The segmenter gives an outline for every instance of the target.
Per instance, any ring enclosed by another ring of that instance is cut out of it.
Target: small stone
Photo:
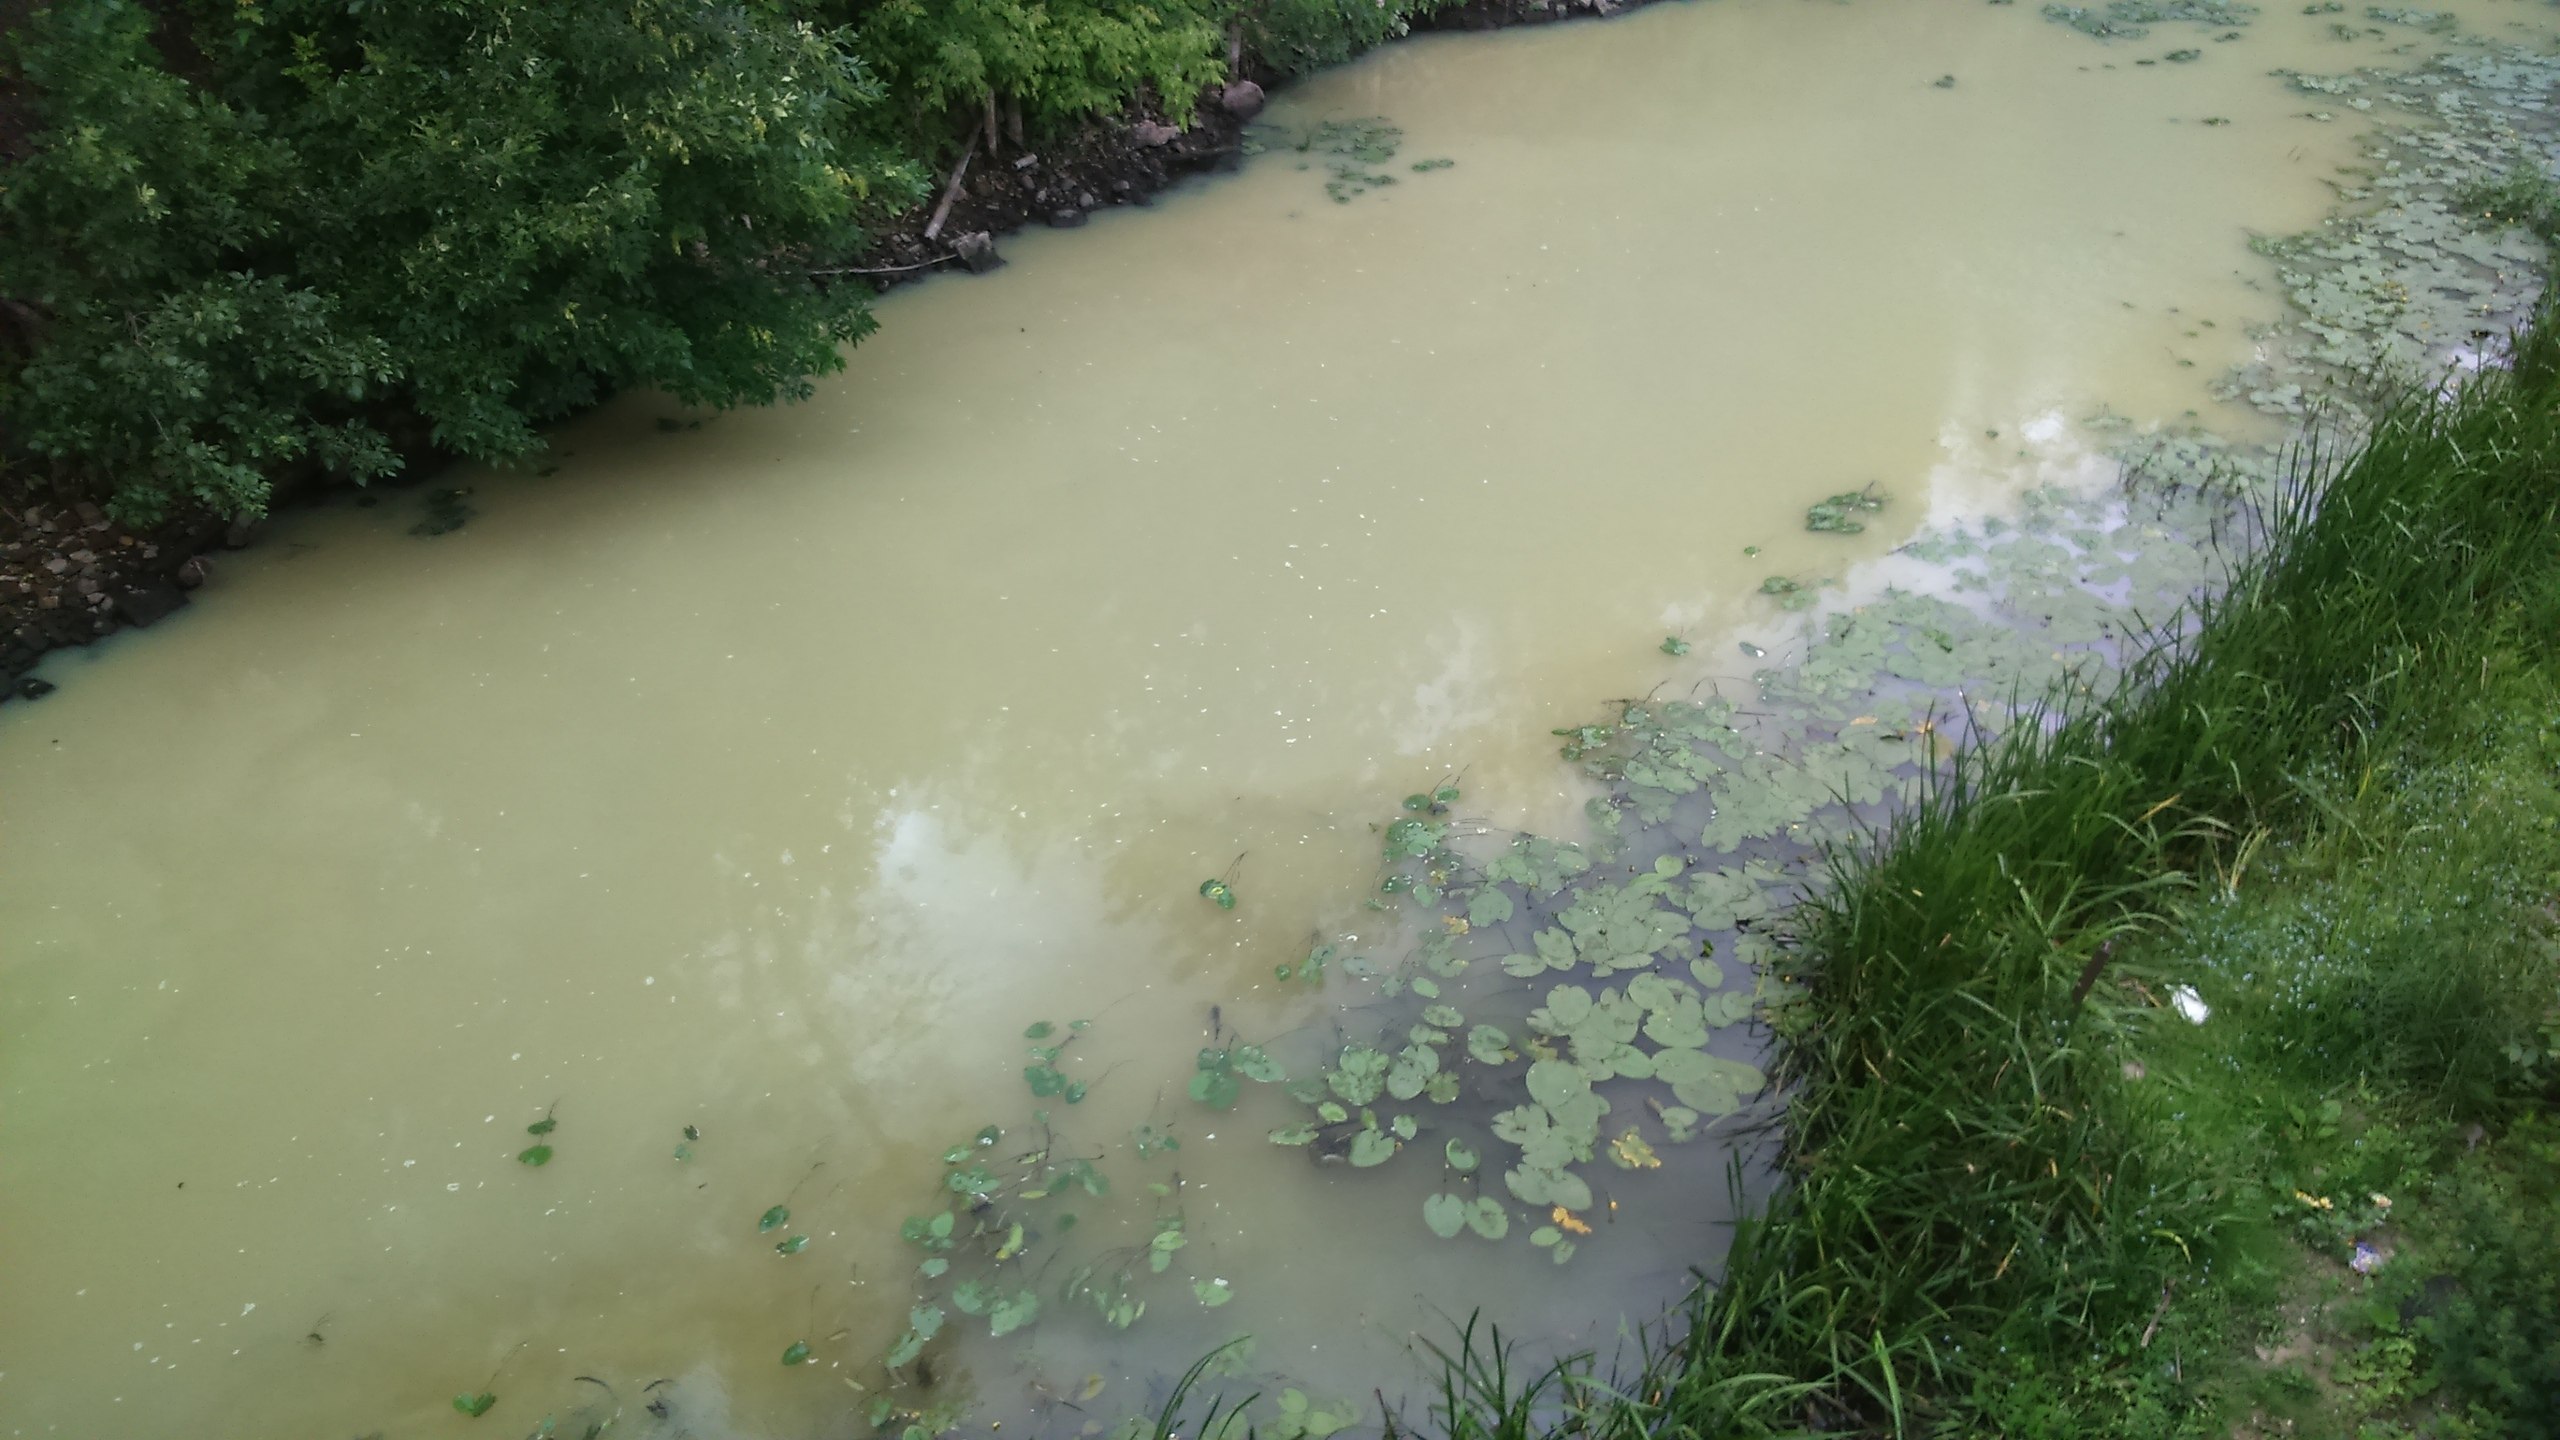
[[[1078,195],[1077,203],[1080,209],[1090,210],[1099,204],[1098,198],[1089,192],[1083,192]]]
[[[973,273],[984,274],[1006,263],[998,252],[993,236],[986,231],[963,233],[952,240],[953,251],[964,267]]]
[[[212,565],[206,556],[195,556],[182,563],[174,573],[174,579],[180,587],[191,590],[201,586],[211,577]]]
[[[1131,134],[1135,143],[1144,148],[1159,148],[1171,143],[1180,137],[1181,132],[1177,127],[1150,120],[1142,120],[1132,127]]]
[[[29,700],[39,699],[51,693],[57,688],[52,682],[33,676],[20,678],[15,686],[15,693],[22,698]]]
[[[1082,210],[1071,208],[1062,208],[1051,212],[1048,218],[1048,224],[1054,228],[1074,228],[1084,225],[1087,217]]]
[[[42,564],[42,568],[48,572],[58,576],[67,573],[70,568],[70,561],[65,557],[57,555],[48,558]]]
[[[242,518],[231,522],[225,531],[223,542],[226,548],[236,549],[245,548],[264,530],[264,520]]]
[[[1221,105],[1231,115],[1240,120],[1249,120],[1259,113],[1265,103],[1265,92],[1259,84],[1248,80],[1235,82],[1225,87],[1221,95]]]
[[[174,585],[162,584],[138,588],[124,593],[117,606],[136,626],[148,626],[182,608],[187,602],[185,594]]]

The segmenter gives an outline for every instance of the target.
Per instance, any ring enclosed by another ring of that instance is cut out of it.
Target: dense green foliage
[[[1142,93],[1181,100],[1225,76],[1224,39],[1218,0],[1166,0],[1157,4],[1129,4],[1106,0],[880,0],[859,20],[858,49],[915,117],[920,136],[940,138],[952,113],[974,114],[990,95],[1020,108],[1029,127],[1049,131],[1114,107]]]
[[[798,396],[872,326],[860,287],[823,285],[810,274],[864,249],[867,228],[913,206],[983,117],[1041,136],[1137,105],[1185,120],[1198,94],[1228,77],[1231,42],[1283,73],[1340,60],[1400,31],[1437,0],[637,0],[422,0],[413,4],[52,0],[0,44],[0,75],[33,119],[19,160],[0,173],[0,292],[34,318],[29,352],[0,355],[0,420],[10,445],[81,480],[134,522],[186,511],[255,515],[279,477],[312,467],[363,481],[390,473],[422,442],[468,458],[516,460],[540,448],[539,426],[625,386],[659,386],[688,403],[723,406]]]
[[[44,341],[4,394],[10,424],[30,449],[107,471],[120,513],[146,521],[187,503],[230,514],[256,512],[279,468],[308,460],[363,479],[396,464],[383,417],[415,415],[449,451],[500,460],[538,447],[536,427],[622,385],[659,385],[691,403],[726,405],[797,393],[870,324],[857,293],[818,287],[787,263],[795,253],[844,251],[866,206],[913,196],[909,171],[856,139],[851,119],[877,92],[839,36],[785,18],[775,7],[646,0],[611,8],[506,0],[359,7],[281,0],[208,14],[192,33],[203,76],[173,75],[131,0],[39,9],[16,47],[41,130],[0,193],[0,291],[32,301],[46,317]]]

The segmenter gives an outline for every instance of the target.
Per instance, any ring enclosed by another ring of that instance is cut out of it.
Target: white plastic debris
[[[2180,985],[2173,988],[2170,996],[2173,1007],[2191,1024],[2202,1025],[2207,1021],[2211,1013],[2209,1007],[2195,988],[2187,985]]]

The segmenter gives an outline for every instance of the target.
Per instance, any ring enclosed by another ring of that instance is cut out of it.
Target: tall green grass
[[[2316,819],[2315,776],[2353,775],[2520,646],[2549,655],[2560,631],[2560,324],[2548,306],[2516,341],[2510,368],[2481,373],[2455,394],[2414,393],[2385,413],[2360,450],[2333,463],[2311,456],[2264,518],[2267,540],[2175,642],[2140,657],[2111,701],[2060,705],[1956,763],[1864,851],[1836,858],[1829,884],[1798,913],[1797,973],[1809,994],[1785,1025],[1786,1188],[1738,1237],[1721,1284],[1702,1299],[1689,1338],[1628,1384],[1541,1408],[1536,1399],[1576,1388],[1570,1372],[1539,1387],[1482,1383],[1488,1361],[1467,1346],[1436,1420],[1464,1440],[1560,1431],[1613,1435],[1974,1434],[2007,1387],[2141,1357],[2174,1286],[2203,1272],[2233,1201],[2102,1050],[2115,1014],[2175,981],[2110,957],[2194,885],[2234,883],[2265,839]],[[2462,991],[2416,979],[2399,1016],[2460,1017]],[[2450,1061],[2471,1042],[2455,1026],[2418,1051]]]

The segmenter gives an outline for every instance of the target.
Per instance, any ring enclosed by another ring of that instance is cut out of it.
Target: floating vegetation
[[[2370,19],[2379,22],[2413,28],[2440,35],[2453,33],[2458,27],[2458,19],[2449,12],[2400,7],[2369,6],[2364,14]]]
[[[429,537],[443,535],[463,527],[477,512],[466,500],[471,491],[466,487],[446,487],[429,491],[423,502],[421,519],[410,527],[409,534],[416,536]]]
[[[554,1147],[546,1142],[532,1145],[519,1153],[518,1162],[531,1168],[539,1168],[547,1164],[554,1157]],[[558,1127],[552,1112],[556,1107],[556,1103],[542,1118],[526,1126],[526,1134],[540,1141]]]
[[[453,1408],[467,1417],[476,1419],[486,1414],[495,1405],[497,1397],[494,1392],[483,1391],[475,1394],[457,1394],[451,1399]]]
[[[2143,38],[2154,23],[2191,22],[2224,28],[2248,25],[2257,15],[2257,6],[2218,0],[2114,0],[2102,7],[2046,4],[2041,12],[2046,18],[2102,40]]]
[[[1325,191],[1337,204],[1346,204],[1363,194],[1398,183],[1398,177],[1382,168],[1394,160],[1404,138],[1400,128],[1379,116],[1317,122],[1301,132],[1279,125],[1251,127],[1242,144],[1247,155],[1284,151],[1302,154],[1298,169],[1322,165],[1327,173]],[[1444,157],[1432,157],[1410,163],[1410,173],[1426,173],[1453,168],[1457,161]]]
[[[1067,1036],[1054,1045],[1033,1044],[1027,1051],[1031,1063],[1024,1069],[1024,1079],[1036,1098],[1060,1098],[1072,1106],[1084,1100],[1088,1088],[1085,1082],[1073,1079],[1059,1069],[1057,1063],[1066,1049],[1089,1024],[1085,1019],[1069,1022]],[[1049,1022],[1041,1021],[1026,1029],[1024,1037],[1036,1042],[1050,1038],[1056,1032]],[[1233,908],[1231,897],[1221,908]],[[987,1134],[982,1133],[981,1140],[991,1144]]]
[[[1197,892],[1223,910],[1234,910],[1238,901],[1233,885],[1244,857],[1240,854],[1224,874],[1201,882]]]
[[[1663,653],[1676,657],[1690,653],[1691,646],[1688,641],[1676,635],[1665,636],[1657,648]]]
[[[1885,497],[1871,484],[1861,490],[1834,494],[1808,508],[1804,527],[1808,532],[1852,534],[1862,533],[1866,527],[1860,516],[1880,512],[1885,506]]]

